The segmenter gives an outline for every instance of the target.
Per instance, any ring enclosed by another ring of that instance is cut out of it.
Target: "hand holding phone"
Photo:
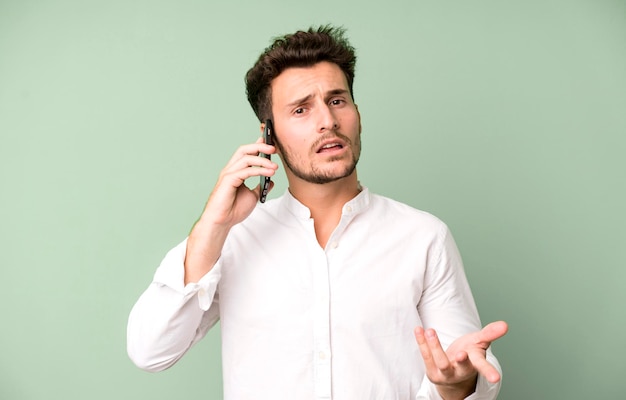
[[[274,132],[273,125],[271,119],[266,119],[263,134],[264,143],[273,146],[273,138]],[[259,201],[264,204],[269,190],[271,178],[270,177],[260,176],[260,197]],[[272,159],[270,154],[260,153],[260,156],[267,158],[268,160]]]

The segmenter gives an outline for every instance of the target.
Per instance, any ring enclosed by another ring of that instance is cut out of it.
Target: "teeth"
[[[328,144],[323,146],[322,148],[325,149],[333,147],[338,146],[338,144],[334,144],[334,143],[332,144]]]

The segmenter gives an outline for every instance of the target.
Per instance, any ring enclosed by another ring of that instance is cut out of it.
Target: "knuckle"
[[[435,384],[443,384],[445,381],[443,377],[439,372],[429,371],[428,371],[426,375],[431,382]]]
[[[447,362],[442,362],[442,363],[439,367],[440,370],[443,374],[448,375],[449,373],[454,371],[454,369],[451,363]]]

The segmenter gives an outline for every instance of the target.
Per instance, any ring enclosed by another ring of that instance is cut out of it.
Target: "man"
[[[355,56],[341,29],[322,27],[281,37],[265,50],[246,77],[248,98],[259,120],[273,119],[275,148],[260,140],[240,147],[223,169],[201,215],[186,240],[167,254],[149,286],[131,312],[128,328],[128,352],[135,364],[152,372],[170,367],[220,319],[222,332],[224,399],[494,399],[499,389],[500,369],[488,346],[507,332],[505,322],[495,322],[482,329],[456,246],[446,226],[431,215],[369,192],[357,181],[356,167],[361,151],[361,120],[352,92]],[[281,197],[259,205],[259,187],[250,190],[243,182],[253,176],[274,176],[278,166],[258,153],[276,154],[282,158],[290,189]]]

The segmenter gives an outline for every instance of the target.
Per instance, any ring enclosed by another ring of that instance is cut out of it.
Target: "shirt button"
[[[324,351],[320,351],[318,356],[319,356],[320,359],[324,360],[326,357],[326,353]]]
[[[334,241],[331,244],[331,248],[336,249],[338,246],[338,242]]]
[[[352,211],[352,207],[350,206],[346,206],[345,210],[347,213],[351,213]]]

